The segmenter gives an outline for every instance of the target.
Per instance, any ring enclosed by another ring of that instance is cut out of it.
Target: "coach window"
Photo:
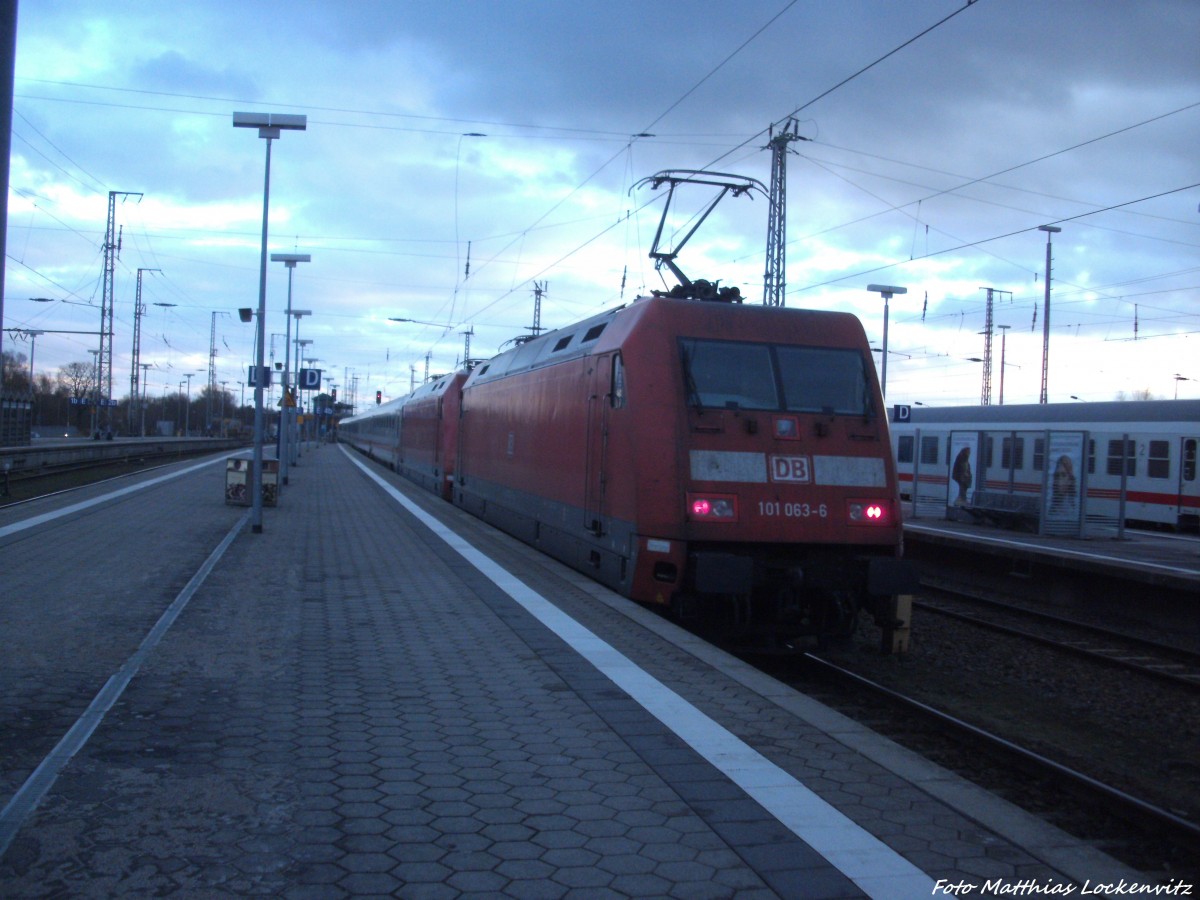
[[[914,437],[910,435],[903,435],[898,437],[897,456],[897,461],[901,463],[912,463],[914,456]]]
[[[1136,476],[1136,453],[1135,442],[1131,440],[1123,441],[1119,439],[1108,441],[1108,452],[1106,474],[1119,477],[1122,473],[1121,468],[1122,446],[1124,443],[1125,469],[1125,474],[1130,477]]]
[[[938,442],[939,440],[937,436],[923,436],[921,439],[920,460],[923,465],[937,465],[938,461]]]
[[[614,354],[612,361],[612,369],[610,403],[611,407],[615,409],[623,408],[625,404],[625,377],[621,354]]]
[[[1045,438],[1036,438],[1034,442],[1033,461],[1033,471],[1043,472],[1045,456]]]
[[[1196,480],[1197,448],[1197,439],[1185,439],[1183,445],[1183,479],[1190,482]]]
[[[1010,470],[1014,469],[1019,470],[1023,469],[1024,438],[1018,437],[1005,437],[1002,442],[1002,455],[1001,468]]]
[[[1095,474],[1096,446],[1096,441],[1093,439],[1089,439],[1088,442],[1087,469],[1088,474]]]
[[[1147,476],[1151,478],[1165,479],[1169,477],[1170,460],[1169,441],[1163,440],[1150,440],[1149,445],[1149,454],[1147,466]]]

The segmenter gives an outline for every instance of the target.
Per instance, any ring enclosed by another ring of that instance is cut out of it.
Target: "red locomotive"
[[[448,484],[452,502],[627,596],[687,618],[696,616],[764,649],[792,647],[800,637],[848,635],[864,609],[883,627],[885,649],[904,646],[908,617],[898,602],[914,581],[901,557],[902,527],[896,474],[883,401],[863,328],[854,315],[742,304],[739,290],[685,277],[668,253],[658,253],[658,236],[650,256],[672,269],[682,284],[562,329],[532,338],[472,369],[434,380],[405,398],[340,423],[341,437],[444,496]],[[743,193],[753,186],[730,176],[660,173],[657,182],[712,184]]]
[[[433,380],[408,397],[341,424],[341,436],[441,494],[450,482],[453,502],[636,601],[671,608],[678,616],[702,615],[764,645],[791,645],[799,637],[847,634],[864,608],[887,628],[897,623],[891,595],[907,592],[910,575],[900,556],[902,534],[896,477],[880,392],[862,326],[849,314],[743,305],[729,292],[698,281],[675,296],[654,296],[535,338],[466,372]]]

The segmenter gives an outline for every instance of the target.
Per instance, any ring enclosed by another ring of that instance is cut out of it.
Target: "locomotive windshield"
[[[683,339],[681,343],[681,355],[689,403],[702,408],[732,408],[862,415],[870,414],[868,383],[862,354],[854,349]]]

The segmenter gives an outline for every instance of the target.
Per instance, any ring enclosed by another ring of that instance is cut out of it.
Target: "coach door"
[[[1200,438],[1186,436],[1181,438],[1177,516],[1177,521],[1180,525],[1200,520],[1200,483],[1197,479],[1198,451],[1200,447]]]
[[[589,381],[587,419],[584,512],[584,529],[599,536],[605,532],[604,519],[604,498],[606,482],[607,435],[611,402],[613,367],[619,364],[619,356],[614,353],[585,360],[591,365],[587,377]]]

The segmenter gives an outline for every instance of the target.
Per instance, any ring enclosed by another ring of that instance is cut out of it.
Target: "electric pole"
[[[103,413],[97,408],[93,411],[93,433],[107,429],[110,423],[108,410],[111,404],[112,386],[112,354],[114,301],[113,278],[116,260],[119,256],[121,239],[115,223],[115,201],[118,196],[124,197],[135,196],[140,199],[144,194],[131,192],[109,191],[108,197],[107,219],[104,252],[104,270],[100,335],[100,345],[96,360],[97,407],[103,407]]]
[[[798,135],[796,120],[789,118],[779,134],[774,134],[772,124],[768,146],[772,153],[769,201],[769,215],[763,305],[781,307],[785,305],[786,226],[786,159],[789,143],[796,140],[809,140]]]
[[[131,383],[130,392],[128,429],[131,436],[139,433],[135,428],[135,410],[141,403],[139,391],[140,343],[141,321],[146,309],[142,299],[143,272],[162,272],[159,268],[138,268],[137,274],[132,352]],[[144,437],[144,412],[142,418],[143,428],[141,433]]]

